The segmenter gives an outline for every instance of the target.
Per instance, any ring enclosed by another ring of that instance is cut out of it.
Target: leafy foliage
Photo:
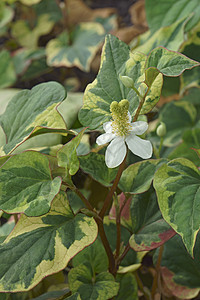
[[[0,153],[0,300],[56,299],[91,300],[120,299],[199,299],[200,291],[199,277],[200,223],[199,215],[200,191],[200,110],[199,97],[200,79],[200,25],[198,0],[153,0],[137,1],[129,10],[133,26],[124,27],[125,21],[120,22],[119,13],[115,8],[94,9],[94,1],[70,0],[2,0],[0,6]],[[108,168],[107,155],[113,160],[115,168]],[[126,1],[114,1],[115,6],[121,3],[120,10],[126,6]],[[148,154],[144,161],[139,150]],[[148,27],[145,18],[146,12]]]

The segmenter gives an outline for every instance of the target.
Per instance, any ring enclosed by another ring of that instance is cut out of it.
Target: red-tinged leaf
[[[161,267],[161,275],[164,282],[164,285],[170,290],[172,295],[177,297],[181,299],[189,299],[193,298],[197,296],[200,290],[199,288],[196,288],[192,289],[182,285],[177,284],[174,280],[174,275],[176,275],[172,272],[166,267]]]
[[[149,251],[151,250],[159,247],[175,235],[177,233],[162,219],[160,219],[142,228],[137,234],[133,234],[131,237],[129,241],[131,248],[132,248],[136,251]]]
[[[161,263],[160,264],[160,269],[162,277],[164,284],[164,289],[167,288],[167,290],[171,291],[171,294],[179,299],[192,299],[199,293],[200,289],[200,235],[197,236],[196,244],[194,250],[194,258],[191,257],[189,253],[188,253],[180,236],[178,234],[165,243],[163,250]],[[159,251],[157,250],[152,258],[155,265],[158,259]]]
[[[130,203],[132,198],[129,198],[127,201],[125,196],[124,193],[121,193],[118,197],[119,209],[121,209],[122,208],[121,217],[126,220],[129,220],[130,218]],[[110,210],[109,216],[111,219],[115,219],[116,217],[116,208],[114,202]],[[123,208],[121,207],[123,206]]]
[[[131,228],[128,229],[133,233],[129,241],[131,247],[136,251],[148,251],[156,248],[160,246],[176,234],[175,233],[170,226],[166,223],[161,214],[158,206],[155,191],[151,189],[143,194],[134,195],[130,205],[131,221],[132,221]]]

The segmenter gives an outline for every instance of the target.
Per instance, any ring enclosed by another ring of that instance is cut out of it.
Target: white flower
[[[149,159],[152,155],[152,146],[150,142],[139,137],[136,135],[142,135],[147,130],[148,126],[147,122],[141,121],[137,121],[131,124],[131,118],[130,114],[128,110],[129,105],[128,100],[124,99],[118,103],[115,101],[111,103],[111,109],[113,121],[107,122],[103,124],[103,128],[105,133],[99,136],[96,141],[97,145],[102,145],[111,142],[108,146],[105,153],[105,159],[106,165],[110,168],[114,168],[120,165],[123,161],[126,155],[127,150],[127,146],[134,154],[144,159]]]

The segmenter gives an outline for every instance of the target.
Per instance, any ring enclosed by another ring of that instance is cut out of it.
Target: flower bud
[[[119,76],[121,81],[124,85],[124,86],[128,88],[132,88],[134,86],[134,82],[133,79],[128,76],[120,76],[122,75]]]
[[[156,134],[160,137],[162,137],[166,135],[166,127],[165,123],[161,122],[159,126],[157,127]]]

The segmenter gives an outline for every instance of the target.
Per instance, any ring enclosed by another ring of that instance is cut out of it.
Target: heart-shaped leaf
[[[61,66],[65,66],[69,67],[76,66],[82,70],[88,72],[90,68],[90,64],[96,53],[104,37],[105,32],[103,27],[100,23],[90,22],[85,23],[80,23],[75,29],[72,35],[72,41],[70,41],[70,35],[66,32],[61,33],[56,39],[52,39],[47,45],[46,49],[47,57],[47,61],[48,65],[57,67]]]
[[[79,252],[87,246],[94,242],[97,236],[98,229],[94,220],[82,214],[74,215],[69,206],[65,193],[61,193],[55,198],[50,212],[41,217],[28,217],[21,215],[20,219],[11,234],[0,247],[0,290],[5,292],[25,291],[30,289],[40,282],[43,278],[51,274],[56,273],[65,268],[69,261]]]
[[[40,16],[39,15],[37,22],[37,23],[33,29],[32,29],[27,25],[27,21],[23,20],[18,20],[13,24],[12,29],[12,34],[13,36],[18,42],[21,46],[29,49],[33,49],[37,48],[38,41],[40,36],[48,34],[52,29],[54,25],[54,22],[50,19],[48,14],[44,14]]]
[[[0,167],[0,208],[8,213],[16,213],[25,212],[29,216],[37,216],[49,212],[51,202],[59,191],[61,186],[61,178],[59,177],[52,179],[48,158],[44,155],[38,152],[28,151],[17,155],[12,156]]]
[[[24,141],[34,132],[43,127],[63,129],[65,130],[66,126],[62,118],[56,109],[57,104],[64,100],[65,96],[65,91],[63,87],[59,84],[55,82],[50,82],[46,83],[43,83],[36,86],[30,90],[24,90],[15,95],[9,103],[4,114],[0,116],[0,123],[6,135],[7,142],[0,150],[2,154],[7,154],[11,152],[20,144]]]
[[[200,172],[194,164],[188,160],[183,158],[179,158],[173,160],[168,163],[161,166],[155,174],[154,181],[154,187],[156,191],[161,212],[164,218],[176,232],[180,234],[187,249],[190,254],[193,255],[193,250],[198,232],[200,227],[199,211],[200,191]]]
[[[73,259],[73,266],[76,267],[81,264],[90,265],[93,271],[93,275],[95,273],[100,273],[108,270],[108,258],[106,254],[105,250],[100,240],[98,239],[96,239],[96,241],[85,249],[76,255]]]
[[[111,298],[117,295],[119,288],[119,283],[115,282],[113,275],[108,272],[102,272],[97,275],[94,278],[91,266],[87,266],[83,264],[80,264],[80,265],[74,268],[69,272],[69,277],[68,275],[70,289],[71,289],[73,293],[78,292],[80,295],[82,300],[94,300],[92,299],[106,300]]]
[[[163,219],[159,209],[155,195],[155,193],[151,190],[141,195],[135,195],[132,199],[130,207],[132,226],[131,230],[133,234],[130,238],[129,243],[131,247],[136,251],[149,251],[159,247],[176,234],[176,233]]]

